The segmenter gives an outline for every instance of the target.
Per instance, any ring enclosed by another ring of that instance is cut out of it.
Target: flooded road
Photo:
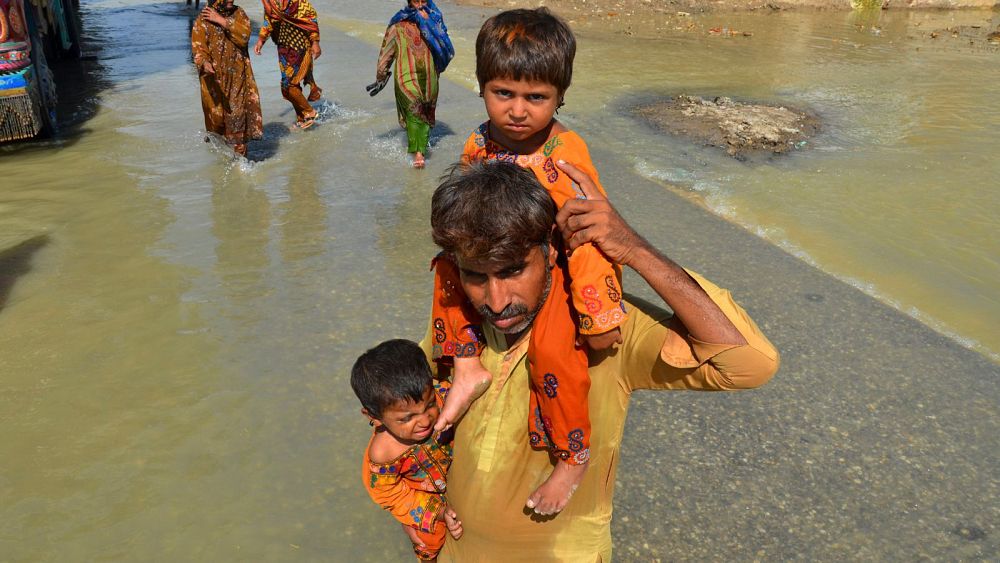
[[[357,481],[358,454],[368,431],[346,380],[349,367],[359,352],[388,337],[422,337],[432,254],[427,215],[434,180],[459,153],[467,132],[485,118],[474,92],[472,46],[483,12],[445,6],[458,56],[445,76],[427,171],[410,171],[391,96],[367,97],[381,31],[399,2],[319,0],[324,52],[316,76],[326,94],[320,127],[300,134],[287,131],[295,116],[280,95],[273,45],[253,60],[262,99],[266,139],[250,146],[250,162],[236,162],[202,136],[200,103],[187,35],[194,11],[181,3],[100,0],[83,2],[92,87],[68,131],[56,141],[0,148],[0,519],[0,561],[387,560],[409,557],[399,528],[371,505]],[[845,13],[728,16],[727,24],[754,31],[751,41],[680,32],[652,40],[582,30],[579,63],[562,118],[587,139],[609,191],[628,217],[648,227],[659,223],[656,209],[631,204],[658,194],[638,193],[629,178],[653,179],[667,204],[682,194],[997,360],[1000,305],[998,169],[1000,54],[957,47],[928,50],[913,30],[955,17],[981,21],[990,14],[884,14],[878,32]],[[774,101],[810,107],[828,124],[812,148],[772,162],[750,165],[646,130],[620,111],[634,99],[681,92]],[[247,4],[250,17],[259,24],[260,5]]]

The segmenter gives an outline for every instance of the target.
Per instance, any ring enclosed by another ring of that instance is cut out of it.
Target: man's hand
[[[595,244],[613,262],[633,268],[674,312],[693,338],[706,342],[721,344],[745,345],[747,342],[732,322],[698,284],[678,265],[653,247],[632,229],[600,193],[591,179],[572,165],[559,160],[557,166],[579,185],[588,199],[568,200],[557,214],[556,220],[570,251],[588,242]]]
[[[224,28],[228,28],[228,20],[211,7],[207,6],[202,9],[200,16],[212,23],[220,26]]]
[[[561,160],[557,164],[580,188],[588,199],[572,199],[567,201],[556,216],[556,223],[561,231],[569,252],[589,242],[594,244],[614,263],[628,266],[635,255],[638,246],[647,244],[624,220],[600,192],[590,177],[572,165]]]
[[[319,41],[317,40],[312,43],[311,48],[311,53],[314,60],[319,58],[321,56],[322,52]]]
[[[265,42],[263,38],[259,38],[255,45],[253,49],[255,54],[257,55],[261,55],[262,49],[264,45]]]

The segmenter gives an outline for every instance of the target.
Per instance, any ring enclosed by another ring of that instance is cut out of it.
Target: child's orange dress
[[[393,460],[385,463],[376,463],[371,460],[370,451],[374,433],[365,451],[362,469],[362,478],[366,489],[374,502],[392,514],[399,522],[416,530],[425,547],[414,545],[414,551],[420,560],[434,559],[444,544],[447,531],[445,525],[437,520],[447,503],[444,495],[446,488],[446,474],[452,460],[452,431],[447,431],[441,436],[432,436],[422,443],[413,446]],[[447,382],[435,383],[438,406],[442,406],[449,387]]]
[[[590,426],[588,402],[589,380],[586,351],[576,346],[576,334],[597,335],[619,327],[627,317],[620,288],[621,270],[591,244],[575,249],[567,264],[553,269],[553,281],[550,296],[534,321],[528,351],[531,387],[529,431],[532,446],[549,449],[556,457],[574,465],[589,461]],[[560,209],[567,200],[585,197],[579,186],[554,164],[563,159],[589,175],[603,194],[585,143],[575,132],[567,131],[553,136],[536,153],[525,155],[513,153],[489,138],[488,121],[469,136],[463,152],[462,161],[504,161],[531,169]],[[435,296],[433,306],[435,341],[432,357],[445,364],[453,357],[478,356],[484,344],[477,327],[481,320],[462,291],[457,267],[451,259],[442,255],[435,260]]]

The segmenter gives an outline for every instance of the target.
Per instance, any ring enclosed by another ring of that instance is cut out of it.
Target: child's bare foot
[[[425,167],[425,160],[424,155],[420,152],[415,152],[412,163],[413,168],[417,169],[421,169]]]
[[[446,430],[456,423],[465,413],[472,402],[483,394],[489,387],[492,381],[492,374],[483,367],[478,356],[468,358],[454,358],[454,374],[452,378],[452,385],[448,393],[443,407],[435,425],[435,431],[442,431]]]
[[[586,471],[588,464],[572,465],[560,460],[544,483],[535,490],[526,502],[526,506],[537,514],[545,516],[559,513],[565,508],[581,481]]]

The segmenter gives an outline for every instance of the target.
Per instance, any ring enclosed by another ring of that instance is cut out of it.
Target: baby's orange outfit
[[[445,543],[446,525],[438,521],[438,517],[447,504],[444,495],[446,488],[446,474],[452,460],[452,440],[453,432],[449,430],[441,435],[428,438],[425,442],[413,446],[393,460],[383,463],[376,463],[371,460],[370,451],[374,433],[365,450],[362,471],[362,479],[366,489],[374,502],[389,512],[401,523],[414,529],[425,546],[412,546],[419,560],[433,560]],[[437,403],[442,406],[450,384],[445,381],[435,384]]]
[[[620,288],[621,270],[592,245],[588,244],[575,250],[565,263],[552,270],[553,278],[551,292],[533,324],[528,353],[531,387],[529,433],[532,446],[549,449],[556,457],[574,465],[586,463],[589,459],[590,426],[588,403],[589,380],[586,351],[576,346],[576,333],[595,335],[617,328],[627,317]],[[585,199],[582,189],[554,164],[559,160],[566,161],[589,175],[604,195],[585,143],[575,132],[566,131],[553,136],[535,153],[525,155],[514,153],[489,138],[489,121],[469,135],[462,156],[462,161],[500,161],[513,163],[532,171],[560,209],[568,199]],[[462,291],[457,267],[449,257],[441,255],[435,260],[435,296],[433,306],[435,341],[432,356],[446,365],[452,357],[477,357],[485,344],[477,327],[481,320]]]

